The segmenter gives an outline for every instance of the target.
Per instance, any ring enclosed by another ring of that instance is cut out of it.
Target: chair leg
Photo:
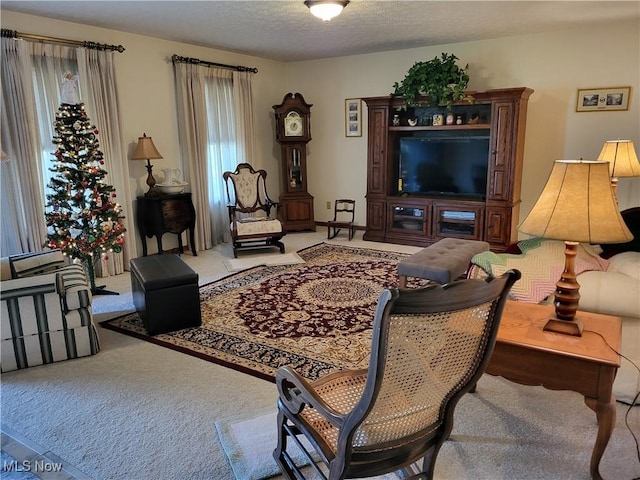
[[[399,278],[399,288],[402,289],[406,288],[407,278],[406,276],[400,275]]]
[[[274,459],[285,477],[286,478],[291,480],[295,479],[295,475],[285,458],[285,454],[287,441],[286,436],[288,435],[284,425],[287,420],[283,413],[279,409],[277,416],[278,440],[277,445],[272,454]]]

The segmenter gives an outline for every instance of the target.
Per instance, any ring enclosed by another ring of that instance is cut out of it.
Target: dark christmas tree
[[[102,168],[104,161],[97,137],[98,131],[91,123],[84,109],[84,104],[78,101],[75,94],[71,94],[63,88],[63,101],[56,114],[53,142],[57,147],[54,156],[55,165],[49,170],[55,173],[48,184],[53,193],[47,194],[46,219],[48,230],[46,246],[55,249],[59,249],[72,258],[79,259],[86,264],[92,291],[96,294],[94,262],[111,252],[122,252],[125,230],[121,213],[121,206],[115,201],[116,195],[115,188],[103,181],[108,172]],[[73,81],[69,75],[66,80]]]

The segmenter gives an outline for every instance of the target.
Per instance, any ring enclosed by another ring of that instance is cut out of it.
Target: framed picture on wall
[[[576,112],[603,111],[615,111],[628,110],[631,90],[630,86],[624,87],[611,87],[601,88],[579,89],[577,95]]]
[[[345,99],[345,133],[346,137],[360,137],[362,134],[362,118],[361,99]]]

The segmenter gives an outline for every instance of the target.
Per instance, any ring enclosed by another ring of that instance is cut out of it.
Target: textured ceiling
[[[386,51],[564,29],[600,22],[640,18],[640,1],[449,1],[352,0],[340,16],[326,23],[312,16],[302,0],[168,1],[30,1],[2,0],[1,9],[20,12],[246,54],[281,61],[297,61]],[[3,28],[12,28],[3,23]]]

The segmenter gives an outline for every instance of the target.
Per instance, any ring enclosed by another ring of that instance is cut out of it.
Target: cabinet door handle
[[[492,155],[496,155],[498,152],[497,150],[492,150],[491,153]]]

